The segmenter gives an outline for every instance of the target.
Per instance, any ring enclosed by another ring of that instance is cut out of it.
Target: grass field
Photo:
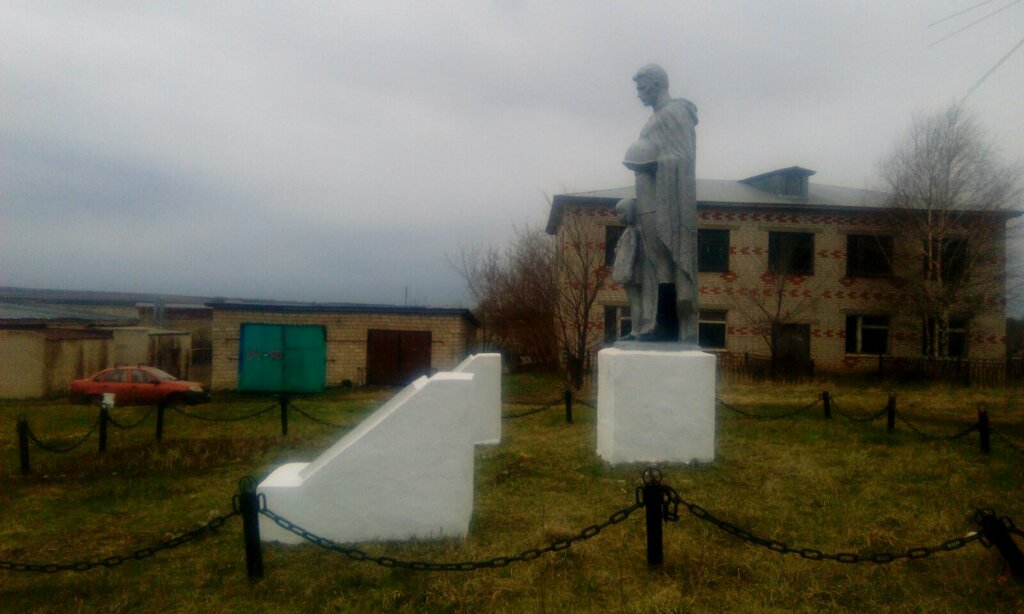
[[[265,546],[265,579],[253,583],[246,578],[240,518],[234,517],[213,535],[141,561],[88,571],[47,574],[0,570],[0,608],[4,611],[150,611],[667,612],[772,611],[1024,612],[1024,583],[1013,579],[997,551],[973,543],[958,551],[884,565],[810,561],[752,546],[681,510],[681,521],[665,525],[665,564],[652,571],[645,564],[643,511],[568,549],[501,569],[456,573],[431,573],[381,568],[311,546]],[[994,437],[992,455],[979,454],[977,433],[952,442],[924,440],[900,424],[894,434],[886,433],[884,418],[863,425],[842,418],[824,421],[819,406],[782,420],[756,420],[719,408],[715,462],[696,466],[663,466],[664,479],[686,499],[762,537],[830,552],[897,552],[964,536],[977,528],[971,518],[976,508],[991,507],[1024,527],[1024,454]],[[129,553],[228,513],[241,476],[263,477],[283,461],[310,460],[394,392],[387,390],[346,390],[295,401],[296,408],[341,427],[326,427],[292,413],[288,437],[282,439],[277,411],[239,422],[202,422],[169,412],[162,443],[155,442],[153,416],[131,430],[110,429],[107,454],[97,455],[95,435],[73,452],[54,456],[32,446],[32,475],[20,477],[15,426],[18,414],[27,414],[33,431],[48,442],[72,442],[96,421],[96,410],[59,401],[0,402],[0,560],[35,563],[88,561]],[[502,444],[477,449],[475,511],[469,538],[429,543],[363,545],[370,554],[442,561],[477,560],[516,553],[566,537],[632,503],[643,466],[607,466],[595,456],[596,412],[577,403],[574,424],[566,424],[560,404],[548,410],[505,422]],[[928,433],[949,434],[974,421],[978,406],[989,409],[994,432],[1024,444],[1024,414],[1018,392],[918,386],[897,389],[899,411]],[[720,386],[719,395],[736,408],[761,415],[781,414],[812,402],[824,388],[832,391],[838,410],[861,417],[884,408],[888,389],[867,381],[784,386]],[[529,373],[506,380],[507,412],[523,412],[561,396],[557,378]],[[189,411],[208,416],[242,416],[272,404],[274,400],[227,394]],[[143,417],[147,408],[115,408],[113,417],[124,424]]]

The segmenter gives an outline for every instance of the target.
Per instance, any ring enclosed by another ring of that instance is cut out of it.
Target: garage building
[[[322,326],[326,343],[325,386],[338,386],[347,382],[356,385],[402,385],[425,373],[453,368],[470,352],[479,323],[468,309],[354,304],[300,303],[214,302],[207,305],[212,309],[213,390],[229,390],[238,388],[239,355],[245,324]]]

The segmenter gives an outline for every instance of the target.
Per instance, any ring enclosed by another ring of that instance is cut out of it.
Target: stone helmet
[[[641,138],[630,145],[627,150],[624,157],[623,164],[632,170],[637,171],[652,167],[657,163],[658,153],[657,147],[650,140]]]

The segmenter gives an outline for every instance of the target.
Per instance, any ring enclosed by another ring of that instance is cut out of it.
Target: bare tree
[[[465,281],[475,304],[475,312],[481,322],[481,349],[502,351],[513,365],[523,361],[554,366],[556,357],[556,341],[554,318],[557,289],[555,285],[557,277],[555,247],[553,241],[539,228],[528,227],[515,230],[513,240],[504,251],[479,245],[463,248],[457,257],[448,257],[449,264]]]
[[[809,343],[809,339],[797,340],[790,337],[787,329],[788,325],[799,324],[802,316],[814,310],[816,305],[817,285],[814,277],[801,272],[790,272],[797,269],[789,258],[779,258],[773,263],[766,257],[760,279],[761,283],[745,289],[745,300],[739,310],[764,342],[771,359],[771,376],[779,375],[780,358],[789,358],[786,343]],[[811,365],[785,364],[787,368],[809,367]],[[814,258],[812,248],[806,257]]]
[[[600,325],[592,319],[594,306],[600,292],[605,286],[612,272],[604,263],[604,250],[594,248],[594,242],[587,232],[588,226],[572,211],[568,211],[562,220],[561,231],[557,236],[560,243],[557,249],[557,299],[555,303],[554,318],[556,334],[566,362],[567,383],[577,390],[581,387],[587,358],[602,342],[601,336],[593,334]]]
[[[897,241],[891,256],[894,275],[898,276],[911,309],[921,318],[925,353],[934,357],[946,356],[949,346],[951,319],[969,319],[986,305],[1004,304],[1006,273],[1005,250],[1005,228],[1011,206],[1019,196],[1018,171],[999,162],[992,147],[974,119],[954,104],[942,112],[918,118],[880,168],[890,194],[887,209]]]

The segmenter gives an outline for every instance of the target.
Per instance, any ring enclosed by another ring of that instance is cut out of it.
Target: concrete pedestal
[[[259,485],[257,491],[265,495],[269,509],[313,533],[342,543],[375,540],[425,539],[467,535],[473,507],[474,471],[474,443],[478,436],[474,414],[486,403],[472,373],[439,372],[429,379],[420,377],[312,462],[281,465]],[[260,516],[260,529],[263,540],[297,544],[304,540]]]
[[[714,459],[715,429],[715,356],[696,350],[655,350],[608,348],[598,353],[598,421],[597,454],[612,464],[639,462],[673,462],[710,461]]]
[[[502,431],[501,416],[501,356],[497,353],[483,353],[469,356],[452,371],[458,373],[472,373],[474,377],[474,385],[477,389],[476,398],[477,405],[473,410],[474,433],[473,440],[475,444],[500,444]]]

